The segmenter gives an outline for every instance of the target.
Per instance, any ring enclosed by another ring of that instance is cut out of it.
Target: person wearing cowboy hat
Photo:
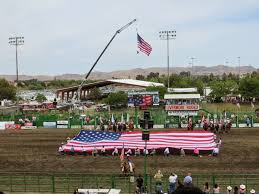
[[[246,186],[242,184],[241,183],[239,193],[241,194],[245,194],[246,190]]]
[[[253,188],[251,191],[250,189],[250,194],[256,194],[255,190]]]
[[[231,194],[232,190],[232,188],[233,187],[229,186],[227,188],[227,194]]]

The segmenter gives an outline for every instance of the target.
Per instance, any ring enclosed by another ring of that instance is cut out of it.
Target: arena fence
[[[0,114],[0,121],[15,121],[16,124],[20,118],[27,118],[32,121],[32,117],[36,117],[36,123],[35,123],[37,127],[43,127],[43,122],[56,122],[62,120],[69,121],[69,128],[82,128],[83,125],[89,125],[96,126],[100,124],[100,118],[107,120],[107,121],[111,119],[111,113],[120,121],[123,114],[125,121],[127,118],[127,112],[131,120],[136,121],[138,117],[143,117],[143,110],[138,110],[135,112],[134,108],[125,110],[116,111],[109,113],[108,111],[104,112],[78,113],[80,112],[64,112],[62,113],[58,111],[53,110],[49,112],[42,113],[38,112],[34,112],[9,114]],[[226,115],[223,115],[222,112],[214,111],[210,111],[210,112],[206,109],[201,109],[199,115],[193,117],[193,122],[198,122],[201,118],[201,114],[204,114],[212,120],[215,118],[220,119],[226,117],[232,120],[233,127],[239,126],[240,127],[246,127],[246,117],[249,117],[251,120],[251,127],[259,127],[259,119],[254,111],[242,112],[233,112],[229,111]],[[158,108],[149,108],[150,113],[155,125],[161,125],[167,128],[173,128],[178,127],[178,123],[181,121],[184,125],[185,128],[188,122],[188,118],[183,118],[176,116],[168,116],[164,109]],[[80,114],[84,114],[90,118],[89,122],[83,122],[80,118]]]
[[[11,192],[40,192],[63,193],[70,193],[79,188],[114,188],[121,189],[123,193],[134,193],[136,185],[135,181],[129,176],[105,174],[88,174],[66,173],[58,173],[53,174],[49,173],[11,173],[0,173],[0,191]],[[198,187],[203,188],[204,183],[208,182],[211,189],[216,182],[221,188],[221,193],[226,193],[226,187],[230,185],[234,188],[234,186],[238,186],[238,188],[240,184],[245,184],[249,192],[252,189],[259,190],[259,174],[223,174],[219,175],[193,175],[193,184]],[[147,188],[150,193],[155,193],[155,188],[153,175],[147,175]],[[163,180],[163,191],[167,193],[168,185],[168,175],[164,175]],[[178,179],[182,181],[184,177],[183,175],[180,175]]]

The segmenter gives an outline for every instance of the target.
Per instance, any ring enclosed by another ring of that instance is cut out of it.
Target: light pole
[[[167,68],[168,84],[168,89],[170,86],[170,82],[169,75],[170,77],[169,68],[169,40],[177,38],[176,37],[176,31],[160,31],[159,34],[160,39],[163,40],[167,40]]]
[[[237,57],[238,61],[238,87],[240,84],[240,57]]]
[[[238,61],[238,73],[240,79],[240,57],[237,57]]]
[[[193,78],[193,69],[194,63],[194,59],[197,59],[193,57],[191,57],[191,65],[192,63],[191,70],[191,75]]]
[[[24,37],[10,37],[9,40],[9,44],[15,46],[16,48],[16,82],[17,84],[19,80],[18,67],[18,60],[17,47],[23,45],[24,45]]]

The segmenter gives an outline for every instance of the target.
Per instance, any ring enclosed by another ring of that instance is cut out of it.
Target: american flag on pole
[[[141,38],[139,34],[137,34],[137,41],[139,50],[149,56],[152,50],[152,49],[151,45],[147,43],[144,39]]]
[[[138,148],[143,150],[145,146],[145,141],[142,140],[142,132],[138,131],[134,132],[119,133],[98,131],[81,130],[81,132],[64,146],[64,151],[70,151],[71,147],[73,146],[76,152],[80,152],[83,148],[88,151],[92,151],[96,147],[99,151],[104,146],[106,150],[113,150],[115,146],[119,149],[129,148],[133,149]],[[163,149],[167,147],[175,148],[179,149],[180,148],[191,150],[197,148],[200,150],[212,150],[216,145],[214,138],[214,133],[203,131],[192,131],[190,132],[186,131],[182,132],[176,131],[168,131],[164,132],[150,132],[150,139],[147,143],[147,149],[153,149],[151,148],[159,149]]]

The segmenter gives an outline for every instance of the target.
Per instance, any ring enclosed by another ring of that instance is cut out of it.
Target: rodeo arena
[[[61,88],[54,91],[42,91],[47,97],[47,101],[40,103],[32,100],[35,91],[20,92],[16,94],[25,101],[17,106],[2,106],[0,120],[0,169],[0,193],[70,193],[93,194],[106,193],[110,194],[127,193],[154,193],[158,194],[167,193],[200,193],[255,194],[259,189],[259,166],[257,129],[259,122],[257,112],[242,114],[238,111],[218,110],[211,111],[205,107],[207,103],[196,88],[167,88],[167,92],[163,95],[158,91],[147,91],[147,87],[165,87],[165,84],[131,79],[112,79],[102,80],[85,83],[97,63],[115,36],[135,22],[134,20],[117,31],[96,61],[80,85],[76,86]],[[97,88],[105,96],[115,92],[122,91],[127,94],[128,102],[126,107],[115,107],[87,98]],[[144,41],[138,34],[139,45]]]

